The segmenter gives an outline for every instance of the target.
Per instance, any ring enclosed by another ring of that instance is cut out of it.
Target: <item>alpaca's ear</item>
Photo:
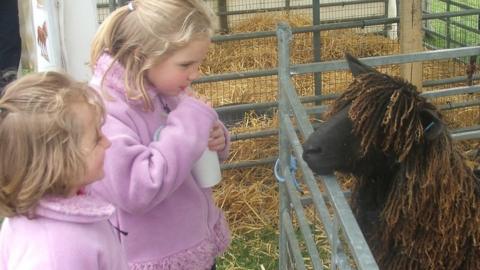
[[[429,109],[423,109],[420,113],[422,124],[424,128],[424,137],[428,140],[433,140],[437,138],[444,131],[445,127],[445,126],[438,116],[437,112],[434,111]]]
[[[375,73],[379,72],[373,68],[361,62],[356,58],[350,54],[346,52],[345,57],[353,76],[355,77],[362,74],[370,73],[374,72]]]

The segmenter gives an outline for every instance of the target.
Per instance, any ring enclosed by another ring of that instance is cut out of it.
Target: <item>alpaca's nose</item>
[[[303,151],[304,149],[302,156],[303,159],[308,162],[312,157],[321,153],[322,153],[322,148],[319,146],[314,146],[310,144],[304,144],[303,147]]]

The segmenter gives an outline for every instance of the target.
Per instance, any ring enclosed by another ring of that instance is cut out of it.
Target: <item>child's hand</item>
[[[217,121],[214,125],[210,133],[208,144],[209,149],[213,151],[220,151],[224,149],[226,145],[224,131],[219,121]]]

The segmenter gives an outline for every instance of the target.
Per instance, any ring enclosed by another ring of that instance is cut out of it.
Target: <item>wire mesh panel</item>
[[[450,48],[476,45],[480,44],[480,14],[475,15],[470,15],[447,18],[442,18],[426,21],[424,25],[426,34],[425,41],[428,46],[435,48]],[[424,4],[424,11],[428,14],[447,12],[455,12],[468,10],[479,9],[480,5],[479,1],[460,0],[456,1],[446,0],[426,0]]]
[[[363,0],[341,1],[337,0],[323,1],[299,0],[271,0],[267,1],[257,0],[233,0],[229,1],[223,0],[217,0],[217,15],[219,15],[223,32],[238,32],[243,30],[237,26],[243,21],[251,19],[260,14],[264,16],[277,16],[287,11],[288,15],[303,16],[313,18],[312,8],[318,4],[320,19],[323,22],[335,21],[369,17],[381,17],[385,15],[386,5],[384,0]]]

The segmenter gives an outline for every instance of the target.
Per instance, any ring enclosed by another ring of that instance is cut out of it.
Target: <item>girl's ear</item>
[[[372,73],[378,73],[378,71],[371,67],[361,62],[356,58],[350,54],[346,52],[345,57],[353,76],[356,77],[359,75],[363,74]]]
[[[420,113],[422,124],[424,128],[424,136],[426,140],[433,140],[437,138],[445,129],[445,125],[444,124],[439,117],[437,112],[429,109],[422,109]]]

